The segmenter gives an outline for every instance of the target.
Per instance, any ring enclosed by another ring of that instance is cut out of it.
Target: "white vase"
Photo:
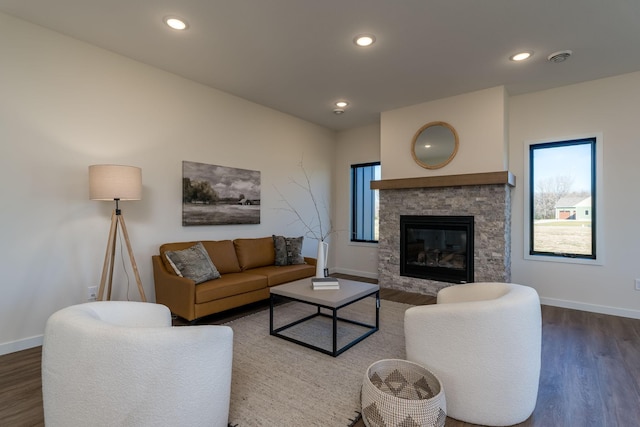
[[[318,244],[317,256],[316,267],[316,277],[325,277],[326,265],[328,253],[328,243],[327,243],[319,239]]]

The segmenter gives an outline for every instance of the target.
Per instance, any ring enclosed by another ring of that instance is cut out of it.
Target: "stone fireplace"
[[[468,280],[448,280],[414,277],[402,274],[401,269],[401,228],[400,221],[403,216],[473,217],[473,234],[472,281],[479,282],[490,281],[509,282],[511,278],[510,264],[511,218],[511,187],[515,186],[515,177],[509,172],[499,172],[404,179],[384,180],[372,182],[372,188],[379,189],[379,260],[378,273],[380,286],[424,294],[434,295],[441,289],[455,282],[460,283]]]

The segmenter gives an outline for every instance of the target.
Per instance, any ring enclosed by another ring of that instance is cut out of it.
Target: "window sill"
[[[379,244],[378,242],[361,242],[349,241],[348,244],[350,246],[369,247],[373,247],[377,248]]]
[[[595,259],[575,258],[559,256],[535,255],[525,254],[524,257],[525,260],[533,261],[550,262],[573,264],[592,265],[599,266],[603,265],[602,259]]]

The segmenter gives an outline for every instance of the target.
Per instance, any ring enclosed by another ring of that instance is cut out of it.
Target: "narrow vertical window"
[[[378,240],[378,211],[379,207],[378,198],[378,191],[370,189],[370,182],[373,180],[379,180],[381,175],[379,162],[363,164],[356,164],[351,166],[351,234],[351,241],[356,242],[367,242],[376,243]]]
[[[596,259],[597,253],[596,231],[598,214],[597,203],[597,162],[596,137],[552,142],[529,144],[529,255],[538,255],[554,257]]]

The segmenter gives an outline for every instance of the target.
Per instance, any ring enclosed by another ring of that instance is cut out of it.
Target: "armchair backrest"
[[[104,301],[71,306],[54,313],[47,322],[43,344],[42,373],[45,422],[47,426],[166,426],[179,425],[227,427],[230,393],[233,335],[231,328],[224,326],[209,326],[171,327],[171,316],[167,307],[150,303]]]
[[[511,284],[494,282],[488,283],[474,283],[450,286],[440,290],[437,295],[437,304],[494,300],[504,296],[509,293],[514,289]]]

